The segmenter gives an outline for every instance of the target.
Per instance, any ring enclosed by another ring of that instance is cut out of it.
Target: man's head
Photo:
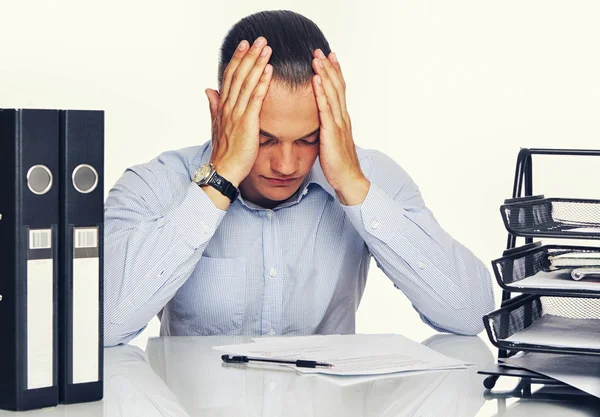
[[[330,53],[330,47],[321,30],[308,18],[290,11],[264,11],[245,17],[233,26],[225,38],[221,50],[218,76],[219,86],[221,90],[224,72],[240,42],[247,39],[251,44],[260,36],[265,37],[273,51],[269,62],[273,68],[272,80],[260,114],[260,146],[258,156],[252,169],[247,178],[239,186],[245,198],[262,206],[270,208],[287,199],[294,194],[310,171],[319,152],[319,115],[311,83],[314,72],[312,68],[313,51],[318,48],[326,54]]]

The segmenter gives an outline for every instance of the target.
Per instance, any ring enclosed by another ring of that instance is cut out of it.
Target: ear
[[[208,88],[204,91],[207,96],[209,103],[210,112],[211,116],[211,121],[215,120],[220,99],[220,96],[218,91]]]

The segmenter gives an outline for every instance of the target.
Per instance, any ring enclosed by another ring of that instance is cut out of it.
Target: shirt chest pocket
[[[234,331],[240,328],[243,324],[246,295],[246,273],[245,260],[239,258],[231,259],[202,257],[191,276],[179,290],[173,300],[173,305],[176,315],[196,333],[200,335],[216,335]]]

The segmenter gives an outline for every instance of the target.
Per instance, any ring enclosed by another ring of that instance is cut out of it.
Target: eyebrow
[[[300,140],[305,139],[316,134],[320,132],[320,127],[313,131],[303,136],[296,139],[294,140]],[[260,130],[260,135],[270,138],[278,140],[277,136],[261,129]]]

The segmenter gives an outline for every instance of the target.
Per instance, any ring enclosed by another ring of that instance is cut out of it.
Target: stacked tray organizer
[[[600,240],[600,200],[561,198],[547,198],[543,195],[533,195],[532,155],[587,156],[600,156],[600,150],[526,149],[521,149],[517,161],[512,198],[505,201],[501,208],[502,219],[508,232],[507,247],[501,258],[491,261],[495,277],[502,290],[502,303],[500,308],[483,317],[488,336],[493,344],[499,348],[499,361],[521,352],[536,352],[581,355],[596,355],[600,361],[600,279],[592,275],[576,281],[571,274],[572,269],[555,267],[552,260],[564,255],[593,258],[600,257],[600,247],[590,244],[590,240]],[[496,369],[480,371],[488,376],[484,381],[485,388],[493,389],[499,376],[508,375],[522,378],[518,387],[523,397],[531,394],[531,383],[557,384],[557,382],[542,376],[532,377],[532,373],[504,367],[500,364]],[[581,240],[588,245],[544,245],[542,241],[533,241],[542,238]],[[517,238],[525,238],[524,246],[516,247]]]

